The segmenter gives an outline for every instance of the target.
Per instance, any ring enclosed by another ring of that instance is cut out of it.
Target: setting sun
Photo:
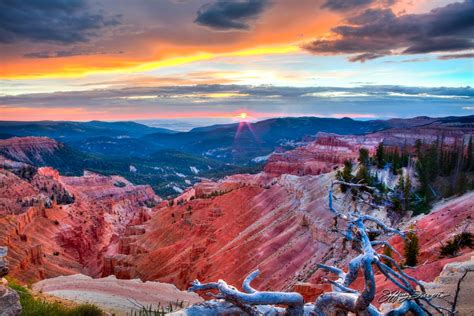
[[[242,112],[239,114],[239,118],[241,119],[245,119],[249,116],[248,115],[246,112]]]

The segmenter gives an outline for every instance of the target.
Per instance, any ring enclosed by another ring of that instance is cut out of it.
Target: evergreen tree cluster
[[[409,175],[403,176],[405,175],[400,175],[398,183],[392,196],[392,202],[394,210],[400,212],[409,210],[411,208],[413,199],[413,188],[411,179]]]
[[[393,174],[395,175],[400,174],[400,170],[404,167],[408,167],[410,158],[409,154],[404,147],[401,151],[399,148],[393,148],[395,149],[387,150],[384,154],[384,158],[386,162],[390,164],[390,168]]]
[[[474,171],[473,158],[473,140],[471,136],[467,145],[457,142],[453,146],[446,149],[439,140],[431,145],[424,145],[418,140],[416,144],[416,154],[417,156],[416,169],[420,185],[419,192],[429,203],[439,195],[446,197],[465,193],[468,189],[472,189],[474,183],[469,183],[467,174]],[[435,189],[435,183],[439,178],[444,178],[443,184],[438,193]]]
[[[353,179],[352,172],[353,165],[351,160],[347,160],[345,161],[344,162],[344,167],[342,171],[343,172],[339,171],[336,174],[336,178],[342,181],[348,182],[352,182]],[[348,188],[346,185],[342,184],[341,185],[341,190],[342,192],[346,192]]]
[[[376,148],[375,154],[371,157],[369,151],[365,148],[360,149],[358,158],[359,166],[355,175],[353,175],[353,162],[349,160],[344,161],[344,168],[336,173],[336,178],[342,181],[363,184],[377,188],[379,193],[374,196],[374,203],[388,197],[392,205],[392,209],[400,213],[412,210],[414,215],[430,211],[429,210],[433,201],[439,198],[462,194],[474,188],[473,174],[474,170],[474,158],[473,137],[470,137],[468,142],[461,142],[457,140],[455,144],[448,146],[443,145],[443,140],[439,140],[431,144],[425,144],[420,140],[416,140],[414,149],[405,145],[400,147],[392,146],[388,147],[382,142]],[[371,175],[371,168],[386,168],[388,164],[393,174],[399,176],[398,184],[392,189],[387,188],[384,183],[380,182],[375,175]],[[416,186],[413,182],[413,175],[403,173],[403,168],[415,171]],[[345,184],[340,184],[341,192],[345,192],[349,189]]]

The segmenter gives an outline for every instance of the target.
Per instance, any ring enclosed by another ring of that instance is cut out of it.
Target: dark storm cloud
[[[467,53],[465,54],[452,54],[439,56],[438,59],[442,60],[457,59],[461,59],[474,58],[474,53]]]
[[[362,62],[366,62],[364,61],[375,59],[384,56],[383,54],[371,53],[363,53],[365,54],[360,54],[349,58],[349,61],[354,62],[358,62],[356,61]]]
[[[88,12],[86,3],[82,0],[0,0],[0,43],[11,43],[23,40],[27,40],[41,42],[55,42],[67,44],[87,41],[91,37],[97,35],[98,31],[106,27],[119,24],[119,16],[107,17],[102,14]]]
[[[351,10],[359,7],[363,7],[368,5],[374,2],[376,2],[376,0],[328,0],[320,7],[327,9],[337,11],[342,11]]]
[[[46,51],[31,52],[23,55],[24,58],[42,59],[53,58],[69,57],[76,56],[103,55],[108,54],[122,54],[122,51],[111,52],[107,52],[88,50],[83,50],[74,48],[69,50]]]
[[[57,109],[79,109],[83,112],[100,113],[109,113],[111,118],[117,113],[141,113],[151,119],[165,113],[171,113],[175,115],[198,112],[238,113],[244,109],[260,117],[289,116],[356,117],[362,118],[411,117],[419,115],[440,116],[465,115],[470,113],[474,96],[474,89],[469,87],[461,88],[437,88],[386,86],[334,87],[291,87],[228,85],[200,85],[196,86],[176,86],[96,90],[47,93],[11,96],[0,96],[0,107],[12,111],[16,109],[31,109],[32,113],[43,110],[53,112]],[[232,92],[236,97],[224,98],[206,97],[207,93]]]
[[[220,0],[213,3],[209,3],[201,7],[198,11],[195,23],[215,29],[220,30],[245,30],[249,29],[249,21],[258,17],[266,8],[270,3],[266,0],[256,0],[234,1]]]
[[[390,100],[412,100],[432,102],[440,102],[444,100],[452,100],[460,104],[471,103],[474,96],[474,89],[470,87],[451,88],[447,87],[433,88],[418,87],[370,85],[350,88],[346,87],[288,87],[266,86],[226,85],[198,85],[194,86],[179,86],[109,89],[31,94],[0,97],[0,106],[39,107],[79,107],[90,108],[95,110],[100,109],[140,106],[151,107],[158,106],[173,109],[176,105],[190,109],[202,106],[208,108],[214,104],[219,106],[233,105],[252,106],[257,105],[271,109],[276,104],[288,105],[289,104],[304,103],[315,105],[314,100],[329,102],[339,100],[356,100],[360,102],[374,102],[383,103]],[[232,92],[241,95],[236,97],[220,99],[206,97],[206,94]],[[147,96],[151,97],[144,100],[135,97]],[[197,100],[206,102],[202,103],[192,103]]]
[[[460,51],[474,48],[474,2],[470,0],[460,3],[455,3],[435,9],[425,14],[411,14],[396,16],[391,9],[367,9],[362,13],[347,19],[348,25],[337,26],[331,30],[339,37],[334,40],[317,40],[303,46],[306,50],[318,54],[329,54],[333,53],[350,54],[360,54],[348,60],[353,61],[363,61],[396,53],[393,51],[402,49],[402,54],[413,54],[448,51]]]

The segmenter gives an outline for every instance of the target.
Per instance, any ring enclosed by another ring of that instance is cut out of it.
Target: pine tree
[[[402,150],[401,155],[401,159],[400,157],[401,163],[401,167],[408,167],[410,156],[409,158],[409,153],[407,151],[405,147]]]
[[[405,181],[403,175],[401,175],[398,182],[397,187],[397,188],[400,192],[404,192],[405,185]]]
[[[377,147],[376,150],[376,159],[377,167],[380,169],[384,167],[385,163],[385,159],[384,146],[382,141]]]
[[[391,169],[393,174],[396,175],[398,174],[398,170],[401,168],[400,163],[400,156],[398,152],[398,150],[397,150],[393,152],[391,159],[392,165],[391,164]]]
[[[362,183],[370,186],[371,184],[371,178],[368,171],[366,166],[362,164],[361,164],[356,175],[356,179],[358,183]]]
[[[348,182],[351,181],[352,177],[352,163],[350,160],[346,160],[344,163],[344,168],[342,173],[343,179],[343,180]]]
[[[401,175],[397,184],[395,193],[392,198],[392,202],[394,210],[400,212],[404,209],[404,203],[402,203],[402,200],[404,200],[404,196],[405,182],[403,175]]]
[[[368,149],[364,148],[360,148],[359,151],[359,156],[358,160],[360,163],[361,164],[367,166],[369,162],[369,153]]]
[[[340,178],[343,178],[340,180],[347,182],[351,182],[353,178],[352,173],[352,163],[350,160],[346,160],[344,163],[344,167],[342,173],[339,173]],[[346,192],[347,188],[347,186],[343,185],[341,185],[341,190],[342,192]]]
[[[416,266],[417,262],[417,258],[419,253],[419,242],[418,237],[415,233],[413,229],[413,226],[410,226],[410,231],[407,235],[404,242],[404,248],[405,264],[412,267]]]

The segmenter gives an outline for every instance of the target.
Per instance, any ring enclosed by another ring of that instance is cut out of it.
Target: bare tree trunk
[[[252,288],[249,284],[260,274],[259,270],[256,270],[249,275],[244,281],[242,287],[245,292],[241,292],[234,287],[228,285],[225,281],[221,280],[214,282],[202,284],[197,280],[194,281],[188,291],[213,290],[218,290],[217,298],[221,298],[231,302],[238,306],[251,315],[258,315],[257,311],[251,307],[255,305],[283,305],[288,306],[286,310],[288,315],[297,316],[303,315],[304,300],[300,293],[292,292],[274,292],[258,291]]]

